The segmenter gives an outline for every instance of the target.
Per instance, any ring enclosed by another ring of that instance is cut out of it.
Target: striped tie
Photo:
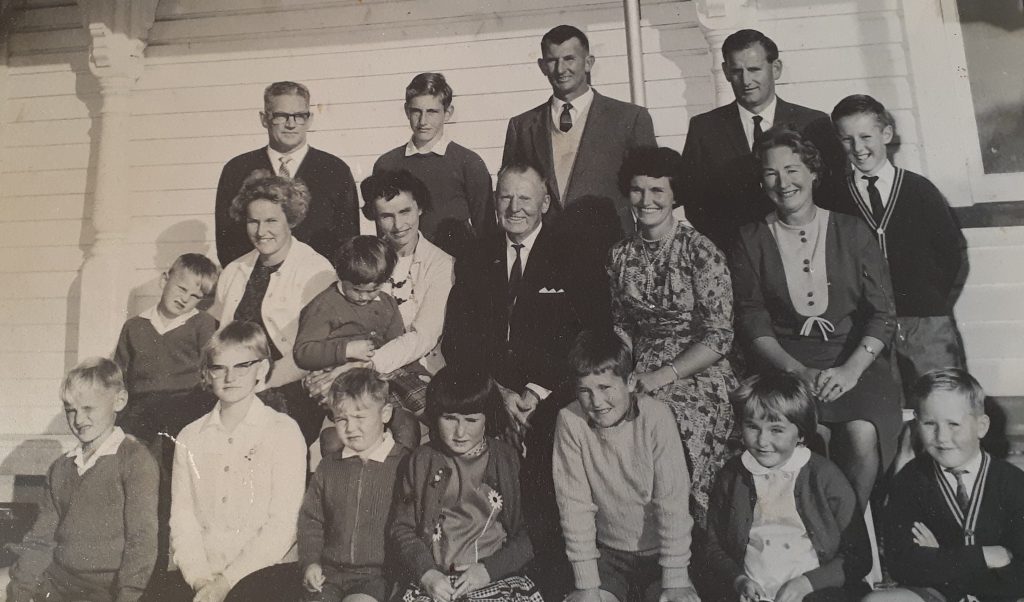
[[[282,156],[280,159],[280,165],[279,176],[291,179],[292,175],[287,165],[292,161],[292,157],[286,156]]]

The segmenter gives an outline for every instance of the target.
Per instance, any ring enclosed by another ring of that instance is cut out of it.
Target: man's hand
[[[664,588],[659,598],[659,602],[700,602],[700,598],[693,587],[681,587],[679,588]]]
[[[303,581],[303,585],[308,592],[321,592],[325,581],[325,577],[321,566],[317,563],[312,563],[307,568],[304,574]]]

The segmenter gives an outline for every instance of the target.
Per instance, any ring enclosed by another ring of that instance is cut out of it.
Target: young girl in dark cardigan
[[[803,444],[815,435],[817,424],[815,405],[810,392],[799,376],[779,372],[750,377],[734,392],[735,403],[741,410],[742,436],[746,451],[726,464],[720,472],[712,492],[708,524],[707,561],[717,577],[716,581],[732,587],[722,598],[745,601],[799,602],[803,600],[858,600],[858,584],[871,567],[867,530],[852,487],[838,467],[822,456],[812,452]]]
[[[497,384],[483,374],[456,371],[449,367],[437,372],[427,390],[426,418],[433,430],[430,443],[413,451],[393,512],[390,539],[397,552],[410,583],[402,598],[406,602],[450,602],[458,598],[542,602],[532,581],[519,575],[533,555],[521,512],[518,456],[512,447],[495,437],[507,427],[507,416]]]

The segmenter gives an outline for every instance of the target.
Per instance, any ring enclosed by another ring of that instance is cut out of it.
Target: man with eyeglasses
[[[345,241],[359,233],[358,198],[351,170],[340,158],[309,146],[306,137],[313,118],[309,104],[310,92],[303,84],[285,81],[270,84],[264,91],[264,109],[260,114],[261,123],[268,133],[268,146],[236,156],[223,167],[216,196],[215,221],[217,254],[221,265],[225,266],[253,248],[244,226],[233,220],[229,213],[231,204],[245,180],[256,170],[266,170],[279,176],[301,180],[309,187],[311,199],[305,219],[293,228],[292,234],[328,259],[332,258],[337,248]]]

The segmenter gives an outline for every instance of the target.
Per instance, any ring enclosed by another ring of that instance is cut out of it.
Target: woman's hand
[[[823,370],[818,374],[816,390],[819,398],[826,403],[834,401],[855,387],[862,372],[844,363],[843,365]]]
[[[740,597],[741,602],[757,602],[768,599],[767,595],[761,586],[755,581],[744,574],[735,580],[734,587]]]
[[[222,575],[219,575],[212,580],[208,582],[200,589],[196,593],[192,602],[223,602],[232,588],[226,578]]]
[[[309,395],[314,399],[321,398],[327,395],[335,379],[343,373],[357,367],[370,367],[370,362],[365,362],[353,361],[333,368],[312,372],[306,375],[302,381],[304,387]]]
[[[452,595],[453,599],[457,599],[490,583],[490,576],[485,566],[481,563],[456,566],[455,570],[461,573],[456,579],[454,584],[455,589]]]
[[[303,581],[303,585],[306,590],[310,592],[321,592],[325,581],[325,577],[321,566],[317,563],[312,563],[307,568],[304,574]]]
[[[370,361],[372,358],[377,347],[374,341],[367,339],[363,339],[348,342],[345,348],[346,352],[346,356],[349,361]]]
[[[806,576],[800,575],[788,581],[780,588],[775,597],[775,602],[802,602],[806,596],[812,592],[813,588]]]
[[[664,367],[653,371],[636,374],[635,378],[636,392],[642,393],[652,394],[659,389],[672,383],[675,379],[675,374],[670,368]]]
[[[429,596],[436,602],[452,602],[454,589],[448,576],[435,569],[429,569],[420,579],[420,584]]]

